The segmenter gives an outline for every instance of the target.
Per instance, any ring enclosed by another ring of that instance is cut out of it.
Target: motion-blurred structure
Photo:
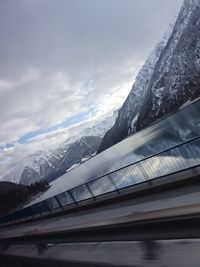
[[[71,172],[62,176],[58,182],[59,186],[53,183],[49,190],[22,208],[1,216],[0,221],[1,225],[0,232],[1,256],[7,265],[14,260],[19,262],[20,266],[26,266],[27,262],[34,265],[38,261],[51,266],[68,263],[72,266],[121,266],[155,266],[160,266],[164,263],[169,263],[169,266],[195,266],[200,259],[197,252],[200,246],[199,241],[200,187],[199,183],[200,163],[200,123],[199,119],[200,107],[200,99],[193,103],[128,138],[94,157]],[[75,178],[80,176],[75,187],[64,189],[66,179]]]

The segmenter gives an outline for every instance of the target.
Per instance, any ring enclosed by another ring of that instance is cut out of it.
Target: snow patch
[[[72,170],[80,165],[80,163],[76,163],[74,164],[73,164],[70,168],[65,171],[68,172]]]
[[[139,113],[137,113],[135,117],[134,117],[132,121],[129,129],[129,133],[133,132],[136,126],[137,121],[138,119]]]

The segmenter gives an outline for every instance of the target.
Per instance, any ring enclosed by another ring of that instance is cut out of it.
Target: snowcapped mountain
[[[127,98],[122,107],[119,111],[118,116],[113,127],[106,133],[98,152],[100,152],[122,140],[133,133],[146,127],[155,121],[165,116],[178,110],[186,102],[191,101],[200,96],[200,20],[200,0],[185,0],[176,21],[174,25],[170,27],[167,33],[156,46],[138,74],[134,84]]]
[[[117,109],[113,114],[99,123],[95,127],[94,125],[85,129],[81,132],[79,136],[73,136],[65,141],[55,149],[51,149],[43,151],[38,151],[28,156],[21,161],[10,168],[7,172],[2,175],[2,181],[9,181],[14,183],[29,184],[42,179],[46,179],[50,181],[57,178],[57,177],[81,164],[95,154],[102,140],[102,138],[105,133],[114,123],[117,116]]]
[[[28,156],[19,162],[13,165],[9,169],[9,165],[6,169],[6,173],[1,174],[1,181],[8,181],[19,184],[18,183],[26,185],[30,184],[42,179],[46,179],[49,182],[57,178],[64,173],[69,171],[83,163],[91,157],[95,155],[104,135],[109,128],[112,127],[116,119],[119,110],[115,110],[112,115],[109,116],[95,125],[85,128],[80,132],[79,136],[73,136],[68,139],[57,147],[53,149],[49,149],[44,151],[41,150]]]
[[[8,171],[3,177],[2,180],[6,181],[10,181],[14,183],[18,183],[20,182],[23,184],[29,184],[45,177],[45,174],[50,171],[52,167],[54,167],[59,159],[61,158],[62,154],[59,154],[56,150],[55,152],[47,151],[39,151],[35,153],[23,159],[24,160],[18,163],[13,166],[12,170]]]
[[[101,121],[97,124],[93,125],[92,126],[85,129],[84,130],[82,134],[84,136],[98,136],[103,137],[108,129],[109,129],[113,126],[118,115],[118,109],[115,109],[112,114],[108,117],[107,117]]]
[[[17,163],[13,169],[4,175],[2,181],[8,181],[21,184],[28,185],[37,181],[44,179],[51,181],[73,168],[79,165],[89,158],[95,154],[101,142],[101,137],[95,136],[87,136],[83,137],[72,143],[68,143],[69,141],[60,145],[57,149],[53,150],[43,151],[39,151],[31,155],[26,158],[21,162]]]

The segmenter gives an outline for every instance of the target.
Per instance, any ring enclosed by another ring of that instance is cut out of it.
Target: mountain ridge
[[[200,94],[200,84],[199,80],[200,70],[200,35],[199,31],[200,25],[200,0],[185,0],[175,23],[167,33],[156,46],[146,61],[136,77],[135,82],[127,98],[119,111],[118,116],[113,127],[105,134],[101,145],[98,150],[99,153],[136,132],[143,129],[152,123],[178,110],[185,102],[195,100]]]
[[[28,185],[37,181],[46,179],[49,182],[57,178],[61,175],[71,170],[81,164],[95,154],[97,149],[100,144],[105,132],[113,125],[116,118],[118,110],[115,110],[111,115],[106,118],[102,120],[97,124],[83,129],[78,136],[72,136],[59,145],[55,148],[48,149],[44,150],[39,150],[27,156],[19,162],[11,165],[11,168],[7,168],[8,170],[1,175],[1,181],[10,181],[18,184],[19,183]],[[77,149],[80,149],[82,152],[81,156],[77,154]],[[84,145],[82,148],[80,145],[80,139]],[[71,151],[71,156],[69,152],[69,151]],[[89,146],[86,145],[87,142]]]

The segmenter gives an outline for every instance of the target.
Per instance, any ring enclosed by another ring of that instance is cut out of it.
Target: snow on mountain
[[[5,174],[4,175],[2,179],[4,181],[10,181],[16,183],[20,183],[20,181],[24,184],[29,184],[43,178],[48,170],[49,170],[53,167],[54,167],[57,161],[61,157],[58,155],[52,153],[54,152],[48,151],[39,151],[25,158],[20,162],[16,164],[15,165],[12,169]]]
[[[92,126],[87,128],[83,130],[82,135],[87,136],[98,136],[103,137],[108,129],[110,129],[114,124],[118,114],[118,109],[117,109],[113,111],[113,112],[110,116],[105,118],[97,124],[93,124]]]
[[[114,110],[113,114],[101,121],[96,125],[93,124],[89,127],[83,129],[78,136],[72,136],[66,140],[62,143],[52,149],[41,150],[34,153],[26,157],[19,162],[11,165],[7,167],[5,172],[1,173],[1,181],[7,181],[24,184],[26,185],[35,182],[39,180],[44,179],[51,181],[55,179],[64,173],[78,166],[86,161],[91,157],[95,155],[100,144],[103,136],[110,127],[112,127],[116,119],[118,110]]]
[[[179,107],[189,100],[192,100],[200,96],[200,91],[199,87],[200,61],[199,62],[200,55],[200,0],[186,0],[183,5],[176,22],[171,36],[156,65],[143,102],[143,110],[141,110],[136,129],[139,130],[147,126],[154,121],[170,113],[177,111]],[[158,99],[156,92],[159,92],[163,88]]]
[[[200,70],[200,0],[185,0],[176,21],[174,25],[171,25],[168,31],[156,46],[143,66],[137,76],[134,84],[127,98],[119,112],[118,116],[113,127],[106,133],[98,152],[100,152],[122,140],[133,133],[146,127],[155,121],[169,114],[178,110],[184,103],[196,99],[200,94],[200,79],[199,81]]]
[[[101,146],[99,152],[107,148],[108,147],[113,145],[122,140],[130,134],[134,132],[139,113],[142,103],[142,99],[143,99],[152,75],[154,71],[157,62],[163,50],[166,45],[168,40],[171,35],[173,29],[173,25],[170,25],[168,31],[164,35],[161,40],[155,47],[148,58],[145,63],[142,67],[137,76],[130,92],[127,98],[122,107],[119,111],[114,125],[106,134],[104,138]]]
[[[8,181],[22,184],[27,185],[43,179],[45,179],[50,182],[71,169],[81,164],[95,154],[101,142],[101,137],[95,136],[82,137],[76,141],[73,138],[60,145],[57,149],[44,151],[39,151],[25,158],[20,162],[15,165],[12,170],[8,171],[2,178],[1,181]],[[73,140],[74,142],[68,143]]]

